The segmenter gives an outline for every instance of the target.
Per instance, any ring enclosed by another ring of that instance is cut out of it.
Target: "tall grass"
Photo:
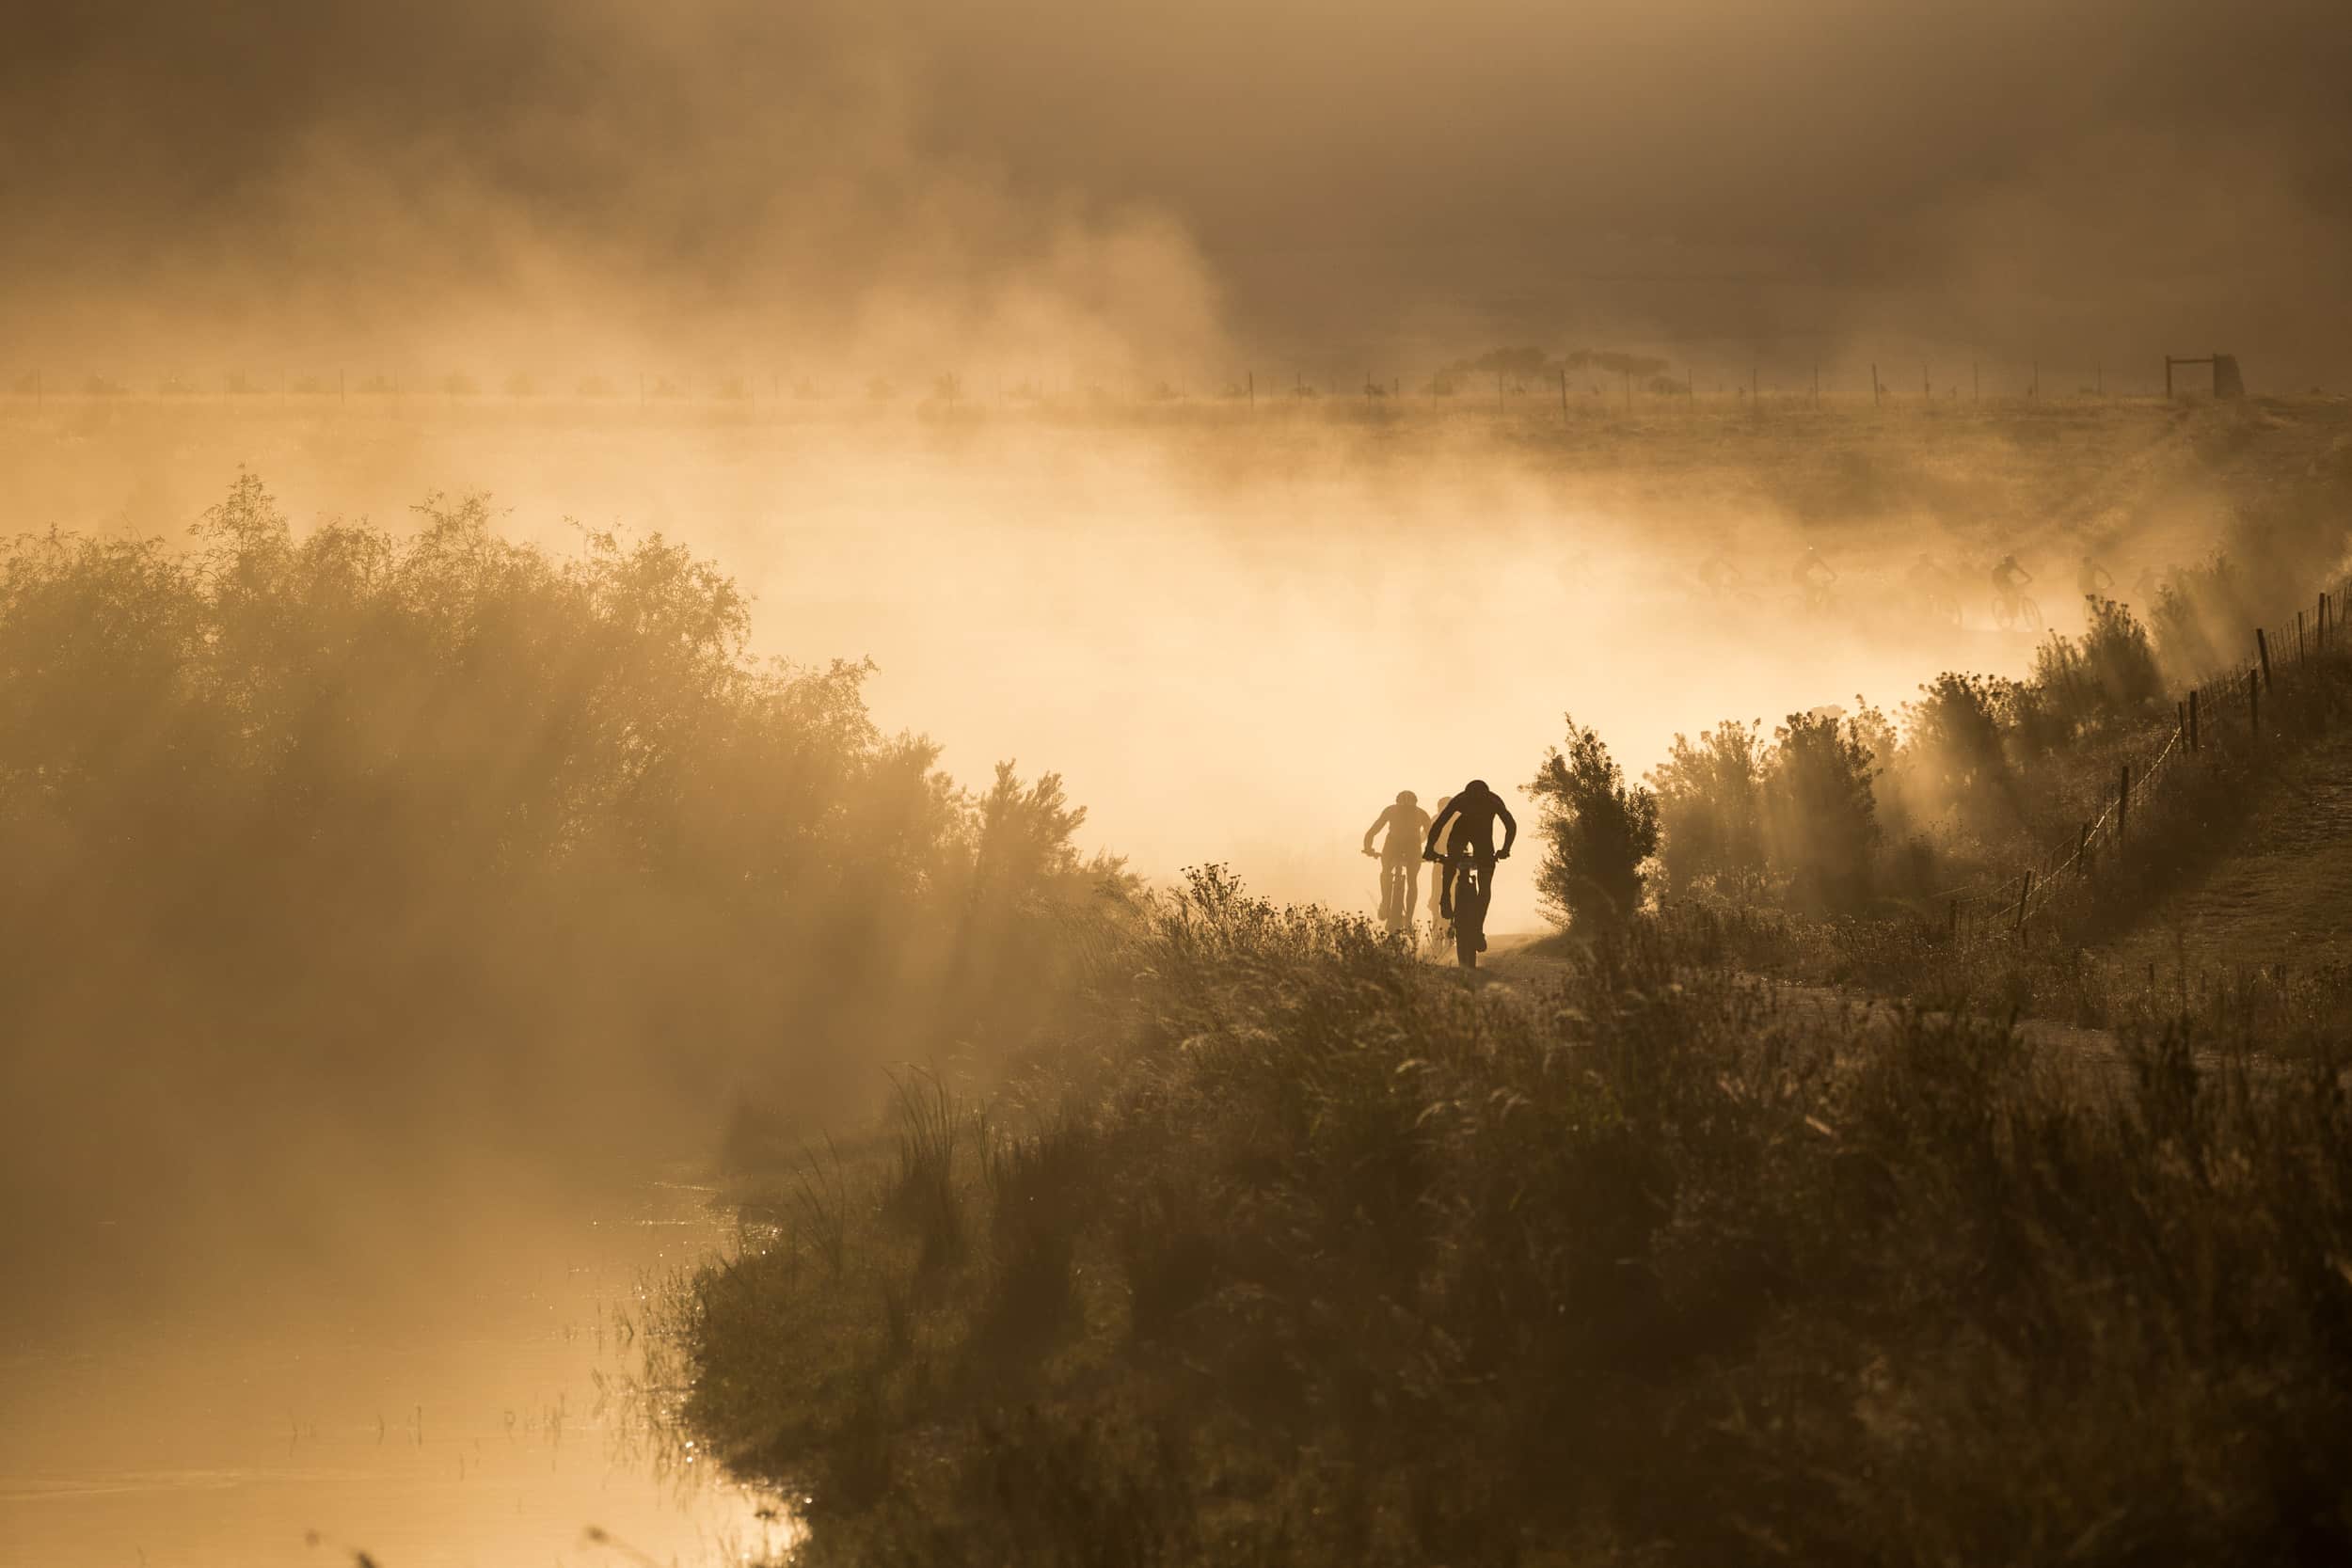
[[[1548,985],[1476,990],[1406,958],[1353,922],[1264,905],[1213,876],[1154,907],[1131,948],[1119,1065],[1065,1120],[962,1169],[993,1243],[928,1274],[918,1243],[874,1213],[839,1281],[773,1252],[703,1275],[687,1328],[701,1374],[689,1414],[732,1465],[808,1483],[817,1499],[812,1561],[1493,1562],[1558,1560],[1885,1561],[2305,1560],[2352,1549],[2328,1459],[2352,1439],[2352,1127],[2331,1057],[2257,1070],[2248,1013],[2170,1018],[2129,1036],[2122,1067],[2044,1054],[1977,1010],[1822,1015],[1713,972],[1688,930],[1637,920]],[[866,1326],[891,1293],[924,1301],[903,1350]],[[891,1458],[887,1491],[858,1485],[881,1443]]]

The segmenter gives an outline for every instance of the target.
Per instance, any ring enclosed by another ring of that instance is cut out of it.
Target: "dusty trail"
[[[2153,963],[2160,974],[2285,964],[2293,968],[2352,962],[2352,730],[2345,730],[2297,754],[2266,791],[2239,837],[2187,885],[2155,905],[2127,936],[2113,943],[2109,956],[2131,968]]]
[[[1856,1024],[1863,1039],[1883,1036],[1897,1027],[1904,1010],[1900,1003],[1828,987],[1797,984],[1761,975],[1742,974],[1739,980],[1766,993],[1775,1008],[1802,1026],[1807,1023],[1842,1032]],[[2021,1037],[2039,1050],[2121,1070],[2125,1061],[2116,1037],[2111,1031],[2079,1027],[2023,1017],[2012,1023]],[[1485,973],[1490,984],[1533,986],[1566,971],[1568,961],[1535,946],[1541,938],[1531,932],[1493,938]]]

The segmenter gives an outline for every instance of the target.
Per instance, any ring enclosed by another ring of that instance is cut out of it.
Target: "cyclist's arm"
[[[1450,803],[1432,822],[1424,839],[1423,851],[1424,856],[1434,856],[1438,853],[1437,843],[1446,828],[1462,811],[1459,800]]]
[[[1508,810],[1498,799],[1496,807],[1497,815],[1506,830],[1504,840],[1499,852],[1499,858],[1508,856],[1515,842],[1518,831],[1516,821]]]
[[[1365,853],[1372,853],[1374,837],[1385,826],[1391,824],[1396,808],[1391,806],[1384,809],[1363,836],[1362,847]]]

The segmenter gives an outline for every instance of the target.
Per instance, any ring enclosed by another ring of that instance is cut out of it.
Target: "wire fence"
[[[1414,404],[1548,419],[1710,408],[1739,412],[1835,405],[1928,410],[2201,399],[2208,394],[2157,372],[2157,363],[2061,365],[1999,356],[1959,361],[1813,359],[1799,353],[1713,345],[1647,354],[1587,354],[1542,362],[1435,361],[1421,348],[1383,354],[1360,370],[1311,357],[1279,356],[1279,369],[1184,367],[1157,373],[1140,368],[975,371],[909,365],[815,374],[812,368],[692,368],[674,362],[624,368],[426,370],[415,362],[310,363],[203,374],[167,365],[117,361],[82,372],[22,361],[0,370],[0,400],[39,408],[124,404],[318,410],[337,406],[421,413],[435,408],[684,406],[736,410],[897,403],[928,406],[1017,404],[1038,411],[1199,404],[1250,409],[1309,406],[1371,409]]]
[[[1945,903],[1948,938],[1955,946],[2024,939],[2036,918],[2063,898],[2101,896],[2096,869],[2108,853],[2125,842],[2133,820],[2163,801],[2203,760],[2209,747],[2243,740],[2258,755],[2267,737],[2275,744],[2282,703],[2302,695],[2326,668],[2352,666],[2352,653],[2341,623],[2352,578],[2318,594],[2311,610],[2295,611],[2293,640],[2274,644],[2269,626],[2255,628],[2251,656],[2209,675],[2179,698],[2174,727],[2122,764],[2099,813],[2010,878],[1947,890],[1935,896]]]

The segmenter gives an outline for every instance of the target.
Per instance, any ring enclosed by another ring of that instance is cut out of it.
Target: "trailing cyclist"
[[[2086,553],[2080,559],[2077,570],[2077,588],[2079,595],[2088,600],[2093,600],[2109,597],[2117,580],[2092,555]]]
[[[1905,579],[1915,613],[1928,620],[1959,625],[1961,618],[1961,608],[1950,573],[1922,551],[1906,571]]]
[[[1422,849],[1423,859],[1442,863],[1445,881],[1440,908],[1450,902],[1456,930],[1458,958],[1464,968],[1476,968],[1475,953],[1486,949],[1484,924],[1491,895],[1495,863],[1508,858],[1517,834],[1517,824],[1504,802],[1481,780],[1473,779],[1443,806],[1428,829]],[[1494,843],[1493,829],[1498,819],[1504,827],[1504,838],[1499,849]]]
[[[1814,546],[1807,545],[1791,571],[1791,580],[1798,592],[1799,603],[1804,612],[1813,615],[1823,614],[1830,607],[1830,589],[1838,579],[1838,575]]]
[[[1419,854],[1432,819],[1419,808],[1414,791],[1400,791],[1391,804],[1383,809],[1364,836],[1362,850],[1367,857],[1375,856],[1381,861],[1381,917],[1387,929],[1392,933],[1410,931],[1413,924],[1419,886]],[[1373,840],[1385,828],[1387,835],[1380,849],[1375,850]]]
[[[1996,624],[2005,626],[2015,624],[2025,617],[2026,606],[2021,591],[2035,579],[2019,563],[2012,552],[2005,555],[1991,573]]]

